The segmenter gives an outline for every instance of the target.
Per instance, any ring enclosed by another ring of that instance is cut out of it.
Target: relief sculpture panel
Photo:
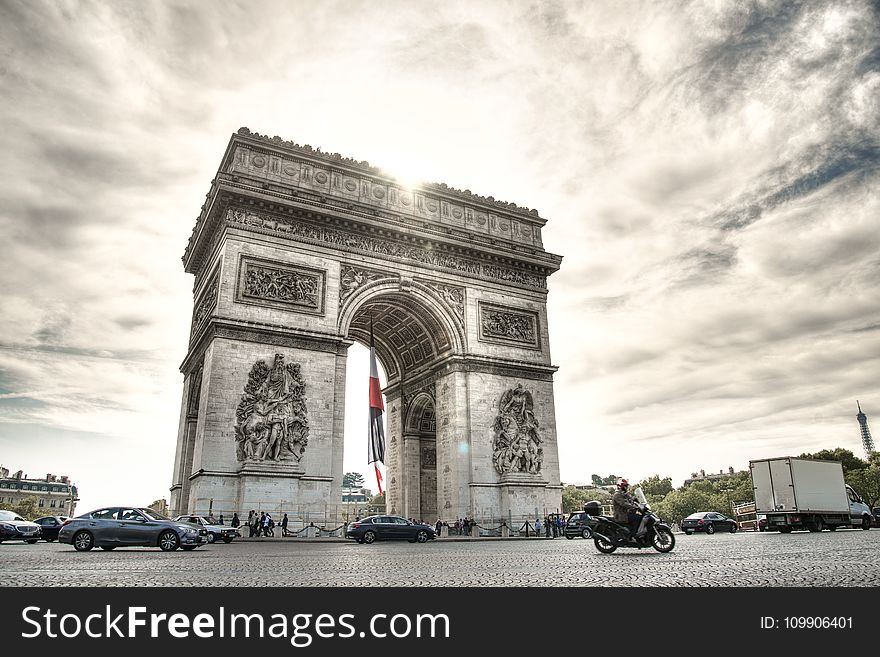
[[[293,267],[278,263],[243,256],[240,263],[238,283],[236,293],[236,302],[266,305],[287,310],[320,314],[324,311],[324,290],[325,272],[297,266]]]
[[[518,472],[536,474],[541,471],[543,459],[543,441],[539,434],[539,425],[533,411],[534,405],[531,393],[523,388],[521,384],[517,384],[516,388],[509,390],[503,394],[499,402],[499,413],[493,426],[495,433],[493,444],[493,461],[496,471],[501,475]]]
[[[529,348],[540,349],[539,319],[537,313],[526,311],[521,311],[494,305],[479,303],[480,325],[480,338],[484,341],[505,344],[514,344]]]
[[[271,368],[261,359],[253,365],[236,412],[235,434],[236,438],[236,458],[240,461],[270,461],[277,462],[301,460],[308,442],[309,429],[304,391],[305,385],[299,364],[285,364],[283,354],[276,354]]]

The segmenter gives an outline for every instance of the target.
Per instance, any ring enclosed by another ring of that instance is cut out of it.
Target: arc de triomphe
[[[170,505],[173,513],[246,513],[249,509],[321,511],[340,500],[343,474],[343,424],[347,348],[356,340],[368,345],[372,320],[377,354],[386,372],[386,479],[388,512],[430,521],[491,513],[494,517],[529,515],[561,507],[561,492],[546,309],[547,277],[558,270],[562,258],[544,251],[541,239],[542,220],[536,211],[434,184],[408,189],[366,163],[241,129],[231,138],[183,256],[185,271],[195,276],[193,318],[188,353],[180,368],[185,378]],[[367,412],[364,408],[363,450],[366,456]]]

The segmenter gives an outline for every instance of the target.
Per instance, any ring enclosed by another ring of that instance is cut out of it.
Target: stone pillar
[[[345,389],[348,345],[341,346],[336,356],[333,407],[333,418],[331,464],[331,475],[333,479],[331,486],[331,499],[338,500],[342,489],[344,433],[345,405]]]
[[[420,449],[421,443],[419,434],[408,434],[403,436],[404,448],[403,460],[404,464],[403,471],[404,475],[403,490],[403,515],[408,518],[420,519],[421,507],[421,486]]]

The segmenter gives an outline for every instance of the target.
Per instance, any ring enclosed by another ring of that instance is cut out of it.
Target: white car
[[[41,536],[42,532],[40,525],[30,521],[25,520],[20,516],[12,511],[0,510],[0,543],[7,540],[23,540],[30,544],[35,544]]]
[[[184,522],[194,524],[204,528],[208,532],[207,537],[208,543],[213,543],[220,540],[228,544],[238,535],[239,535],[235,528],[227,525],[220,525],[215,523],[211,523],[208,519],[202,516],[190,515],[181,515],[174,519],[179,522]]]

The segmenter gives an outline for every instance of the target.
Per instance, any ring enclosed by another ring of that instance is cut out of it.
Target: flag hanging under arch
[[[369,390],[369,425],[368,448],[368,464],[373,462],[380,496],[383,492],[382,478],[378,463],[384,463],[385,451],[385,444],[383,424],[384,406],[378,373],[373,334],[373,326],[371,317],[370,330],[370,367]]]

